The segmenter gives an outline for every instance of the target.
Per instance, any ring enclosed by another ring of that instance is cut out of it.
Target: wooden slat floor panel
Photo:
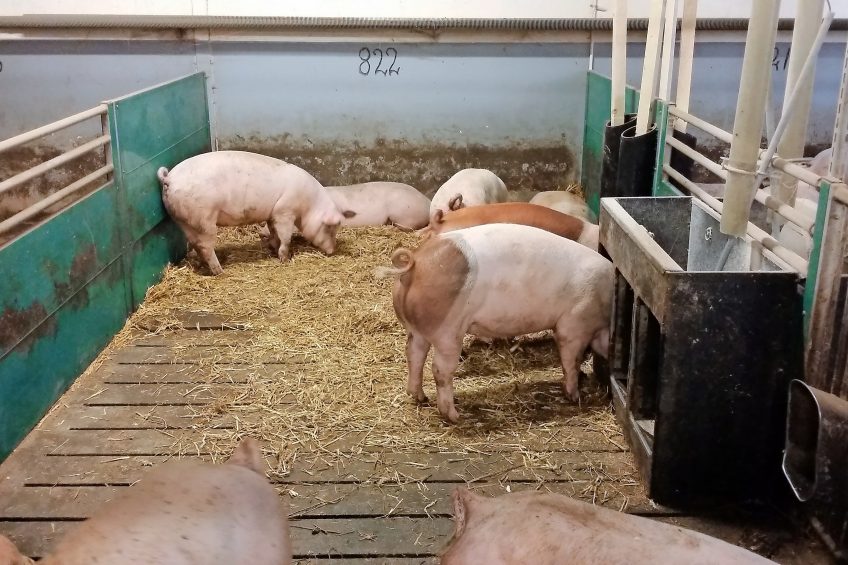
[[[245,358],[239,347],[254,336],[235,323],[208,313],[181,316],[185,328],[213,328],[218,331],[186,330],[170,336],[141,336],[101,367],[78,382],[0,468],[0,532],[10,537],[27,555],[42,557],[63,533],[160,464],[178,454],[211,461],[209,444],[224,430],[233,429],[255,417],[248,409],[206,418],[201,413],[234,390],[233,386],[307,367],[308,360],[286,354],[285,343],[261,360]],[[433,564],[453,532],[451,493],[458,485],[467,485],[490,496],[526,489],[542,489],[704,530],[735,543],[743,543],[743,525],[727,526],[721,521],[704,522],[655,505],[645,497],[642,487],[632,481],[631,455],[603,434],[577,424],[560,428],[556,436],[540,437],[520,445],[503,442],[485,453],[446,453],[424,448],[418,453],[398,453],[367,445],[366,434],[351,433],[330,446],[313,446],[292,465],[269,476],[289,506],[293,546],[298,562],[332,565]],[[327,447],[352,453],[344,465],[326,463],[323,452]],[[521,463],[528,451],[545,457],[550,464],[532,472]],[[573,405],[554,406],[565,422],[580,411]],[[298,401],[294,396],[282,399],[281,410]],[[803,556],[807,563],[822,552]],[[272,456],[268,455],[270,468],[278,468]],[[597,484],[599,472],[607,479]]]

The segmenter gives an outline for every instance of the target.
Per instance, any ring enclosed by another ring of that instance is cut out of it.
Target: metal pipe
[[[745,233],[768,249],[798,272],[802,277],[807,275],[808,262],[793,252],[784,247],[770,235],[748,221]],[[707,193],[683,175],[668,165],[664,165],[663,169],[665,173],[676,181],[693,195],[697,197],[721,215],[723,211],[723,204],[718,200]]]
[[[847,44],[843,62],[843,78],[837,105],[837,113],[834,126],[834,132],[832,142],[832,154],[829,169],[829,175],[844,182],[848,181],[848,46]]]
[[[798,97],[794,102],[794,113],[789,115],[783,136],[778,142],[777,151],[783,158],[790,159],[803,156],[804,147],[813,91],[813,76],[818,49],[815,48],[816,34],[825,0],[796,0],[796,24],[793,33],[790,51],[792,55],[789,60],[784,99],[784,115],[791,107],[792,97]],[[794,205],[797,183],[797,179],[784,175],[779,175],[779,183],[772,183],[772,195],[781,201],[790,205]],[[773,137],[777,137],[776,129]],[[832,22],[832,12],[829,17]]]
[[[0,142],[0,152],[22,145],[33,140],[61,130],[76,124],[92,117],[107,113],[107,105],[102,104],[96,107],[65,118],[7,139]]]
[[[78,158],[86,153],[110,142],[111,137],[108,135],[104,135],[74,149],[42,163],[34,167],[16,175],[0,183],[0,195],[35,178],[51,170],[68,162]]]
[[[764,190],[758,188],[755,194],[754,199],[799,227],[810,232],[815,223],[814,219],[801,214],[793,207],[780,202]],[[676,139],[667,136],[666,141],[668,145],[679,151],[704,167],[710,172],[723,180],[727,179],[727,173],[716,163],[701,153],[693,149]]]
[[[448,30],[494,31],[499,30],[540,31],[613,31],[613,21],[609,18],[384,18],[338,17],[224,16],[176,15],[158,16],[148,15],[28,14],[20,16],[0,16],[0,29],[91,29],[95,28],[122,29],[255,29],[275,30],[288,29],[305,31],[319,29],[409,30],[432,34]],[[696,20],[696,29],[704,31],[740,31],[748,29],[749,20],[745,18],[702,18]],[[647,18],[633,18],[628,21],[628,31],[646,31],[650,25]],[[792,30],[794,25],[793,18],[779,19],[778,30]],[[836,21],[835,30],[848,30],[848,19],[843,18]]]
[[[660,78],[657,97],[661,99],[673,102],[670,98],[671,84],[674,71],[675,50],[677,23],[678,0],[667,0],[665,15],[665,21],[663,35]]]
[[[815,60],[827,34],[830,24],[833,19],[833,13],[829,12],[822,21],[814,41],[798,75],[797,80],[784,104],[783,112],[777,126],[774,136],[770,142],[757,175],[764,176],[778,147],[778,142],[782,139],[784,132],[790,124],[791,118],[794,114],[798,104],[802,99],[805,89],[805,85],[812,87],[810,74],[815,66]]]
[[[51,195],[8,218],[0,223],[0,234],[4,233],[25,221],[37,215],[41,212],[70,195],[85,187],[98,178],[113,172],[113,165],[109,164],[84,177]]]
[[[714,125],[675,106],[671,105],[668,110],[670,114],[683,120],[689,124],[701,130],[726,143],[731,143],[732,137],[731,133],[721,129]]]
[[[697,6],[697,0],[683,0],[683,11],[681,25],[681,33],[679,57],[679,66],[677,82],[677,90],[675,100],[675,105],[684,112],[688,112],[689,106],[694,55]],[[685,133],[687,128],[687,122],[675,119],[674,128]]]
[[[644,135],[650,127],[650,110],[654,95],[654,88],[656,80],[656,69],[659,62],[663,15],[666,5],[666,0],[652,0],[645,52],[635,132],[636,136]]]
[[[627,38],[627,0],[615,0],[615,4],[613,17],[614,21],[613,30],[612,51],[611,86],[612,95],[611,110],[611,126],[619,126],[624,123],[626,84],[626,60]]]
[[[739,237],[745,234],[755,189],[754,176],[763,127],[766,90],[762,87],[770,78],[771,62],[775,40],[779,5],[779,0],[758,0],[752,4],[751,22],[748,29],[735,117],[729,158],[725,164],[728,174],[724,198],[725,211],[722,215],[720,228],[722,233]]]

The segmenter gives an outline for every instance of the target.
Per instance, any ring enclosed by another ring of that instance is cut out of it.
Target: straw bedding
[[[182,264],[168,268],[161,283],[150,289],[145,301],[116,339],[111,350],[146,331],[168,336],[179,329],[175,311],[212,311],[249,328],[246,332],[209,332],[237,337],[227,348],[227,355],[237,355],[250,368],[247,384],[232,384],[232,393],[199,410],[203,417],[233,416],[238,424],[233,430],[203,429],[203,439],[177,440],[175,452],[205,451],[225,457],[243,434],[257,437],[278,460],[270,475],[285,476],[300,459],[319,456],[331,466],[367,451],[484,453],[494,447],[521,453],[527,471],[549,469],[556,465],[552,452],[586,449],[583,432],[594,432],[610,448],[621,448],[625,443],[610,411],[607,392],[591,378],[581,378],[582,407],[565,400],[561,387],[562,374],[556,348],[549,334],[489,344],[466,337],[464,357],[455,376],[457,406],[463,421],[454,427],[443,422],[434,403],[419,406],[406,396],[405,332],[397,320],[391,302],[392,279],[378,280],[372,273],[375,267],[388,264],[390,254],[397,246],[416,247],[417,236],[388,227],[341,229],[337,254],[327,258],[296,237],[293,243],[293,259],[284,265],[261,249],[256,226],[219,229],[217,249],[225,274],[212,278],[193,252]],[[609,477],[599,468],[596,483],[636,484],[632,472]],[[203,360],[210,382],[223,376],[213,357]],[[388,466],[377,480],[403,483],[406,479]],[[423,377],[428,398],[436,398],[429,361]],[[270,354],[293,363],[263,366],[260,360]]]

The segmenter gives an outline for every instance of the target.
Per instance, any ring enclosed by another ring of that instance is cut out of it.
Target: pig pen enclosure
[[[450,493],[460,484],[489,495],[535,488],[702,531],[786,563],[827,562],[821,546],[806,529],[769,505],[746,508],[716,505],[707,513],[656,505],[648,496],[612,402],[623,412],[614,365],[612,388],[592,376],[581,379],[582,404],[576,405],[563,398],[558,350],[548,334],[489,344],[467,338],[455,383],[461,424],[445,425],[433,404],[415,405],[405,393],[405,334],[391,307],[391,281],[375,279],[372,269],[386,264],[396,246],[416,246],[416,236],[387,227],[342,229],[337,254],[326,258],[300,240],[294,240],[292,262],[282,265],[261,248],[255,227],[220,229],[216,246],[225,274],[210,278],[194,254],[185,257],[185,240],[163,210],[155,170],[212,149],[204,73],[199,73],[106,103],[74,119],[102,119],[102,135],[85,150],[104,151],[102,168],[75,189],[91,191],[56,213],[14,217],[2,225],[7,238],[0,246],[0,262],[19,266],[0,281],[1,319],[0,404],[0,531],[31,557],[43,556],[61,535],[159,463],[178,456],[223,461],[242,436],[261,440],[270,478],[289,507],[295,561],[329,563],[434,563],[453,532]],[[597,180],[600,147],[596,133],[608,116],[609,88],[602,76],[591,74],[587,93],[584,180],[595,213],[599,211]],[[429,362],[425,374],[425,392],[435,397]],[[42,132],[4,142],[20,145]],[[667,108],[658,103],[657,114],[668,118]],[[674,191],[667,181],[656,192]]]

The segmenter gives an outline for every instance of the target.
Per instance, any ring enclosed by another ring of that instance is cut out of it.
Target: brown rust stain
[[[48,312],[41,303],[36,302],[25,308],[19,309],[8,307],[0,315],[0,352],[5,352],[20,342],[31,331],[33,332],[26,341],[27,345],[24,352],[28,350],[38,337],[55,334],[56,330],[56,323],[53,317],[48,318]]]
[[[54,282],[54,288],[57,303],[61,303],[72,298],[72,305],[76,308],[85,307],[88,303],[88,289],[83,287],[94,274],[98,264],[96,247],[92,244],[88,244],[81,247],[75,255],[70,268],[67,282]]]
[[[576,159],[573,151],[565,142],[536,145],[528,143],[516,143],[507,146],[491,147],[478,144],[413,143],[402,139],[377,138],[372,144],[350,143],[318,143],[284,134],[275,137],[239,136],[221,140],[221,149],[252,151],[282,159],[305,169],[326,186],[336,186],[383,180],[410,184],[430,197],[454,173],[463,168],[485,168],[494,171],[516,195],[523,192],[565,188],[577,180]]]

